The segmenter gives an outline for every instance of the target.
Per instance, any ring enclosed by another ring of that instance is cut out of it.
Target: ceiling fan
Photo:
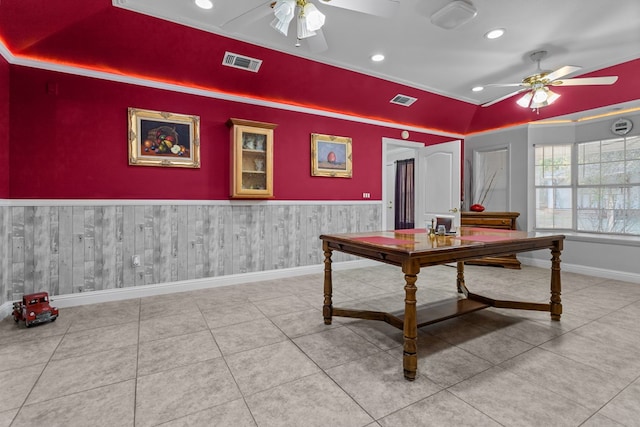
[[[536,111],[543,107],[550,105],[558,99],[560,95],[552,91],[549,87],[559,86],[600,85],[610,85],[616,82],[618,78],[617,76],[594,77],[588,78],[571,78],[563,79],[561,78],[572,73],[580,69],[582,67],[574,66],[564,66],[554,71],[543,71],[540,66],[540,61],[547,56],[548,51],[537,51],[530,54],[530,59],[537,64],[537,72],[526,77],[520,83],[492,84],[487,85],[484,87],[523,87],[518,90],[484,104],[481,105],[485,107],[489,106],[523,92],[526,92],[523,97],[517,100],[517,104],[524,108],[530,108]]]
[[[300,46],[301,39],[305,41],[312,52],[321,52],[329,49],[321,28],[324,24],[325,17],[310,0],[270,0],[230,20],[222,25],[224,29],[238,32],[256,21],[271,15],[275,18],[271,23],[271,27],[287,37],[288,33],[288,28],[291,21],[296,17],[296,46]],[[399,0],[317,0],[316,3],[354,11],[362,13],[384,17],[392,17],[396,12],[399,5]]]

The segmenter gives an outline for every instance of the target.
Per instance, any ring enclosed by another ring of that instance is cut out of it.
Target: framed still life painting
[[[311,134],[311,172],[312,176],[342,177],[352,178],[352,142],[351,138],[317,134]]]
[[[199,129],[200,121],[199,116],[194,116],[139,109],[129,107],[128,112],[129,165],[176,167],[200,168],[200,138]]]

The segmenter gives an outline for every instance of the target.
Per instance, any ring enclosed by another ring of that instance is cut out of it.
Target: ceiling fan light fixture
[[[305,16],[300,15],[297,19],[297,37],[298,39],[302,39],[310,37],[316,35],[316,33],[308,28]]]
[[[288,23],[294,18],[296,4],[295,0],[278,0],[273,7],[275,16],[278,20],[285,21]]]
[[[270,24],[270,26],[285,36],[287,36],[288,32],[289,22],[286,22],[277,18],[275,18]]]
[[[527,93],[515,102],[521,107],[525,108],[529,107],[529,105],[533,96],[533,92],[527,92]]]
[[[548,106],[549,105],[550,105],[557,100],[560,96],[560,95],[556,93],[551,91],[552,90],[547,89],[549,93],[546,101]]]
[[[549,95],[547,92],[546,88],[543,87],[543,88],[534,89],[536,90],[533,93],[532,102],[536,104],[540,104],[546,102]]]
[[[308,30],[313,32],[318,30],[324,25],[325,21],[325,15],[320,12],[313,3],[306,3],[302,10],[301,16],[303,16],[305,20],[306,24]]]

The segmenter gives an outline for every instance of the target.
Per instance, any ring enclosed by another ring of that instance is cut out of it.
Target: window
[[[580,232],[631,235],[640,235],[640,136],[620,138],[571,144],[549,145],[536,145],[534,159],[535,189],[535,229],[567,230]]]

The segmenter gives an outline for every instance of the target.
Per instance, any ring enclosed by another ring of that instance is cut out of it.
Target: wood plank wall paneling
[[[345,204],[270,204],[232,205],[38,206],[0,206],[0,303],[20,299],[23,294],[41,290],[57,295],[161,283],[321,264],[324,260],[318,235],[326,233],[358,232],[378,229],[381,223],[381,204]],[[334,262],[355,259],[345,254],[334,253]],[[132,267],[132,255],[140,256],[141,267]]]

